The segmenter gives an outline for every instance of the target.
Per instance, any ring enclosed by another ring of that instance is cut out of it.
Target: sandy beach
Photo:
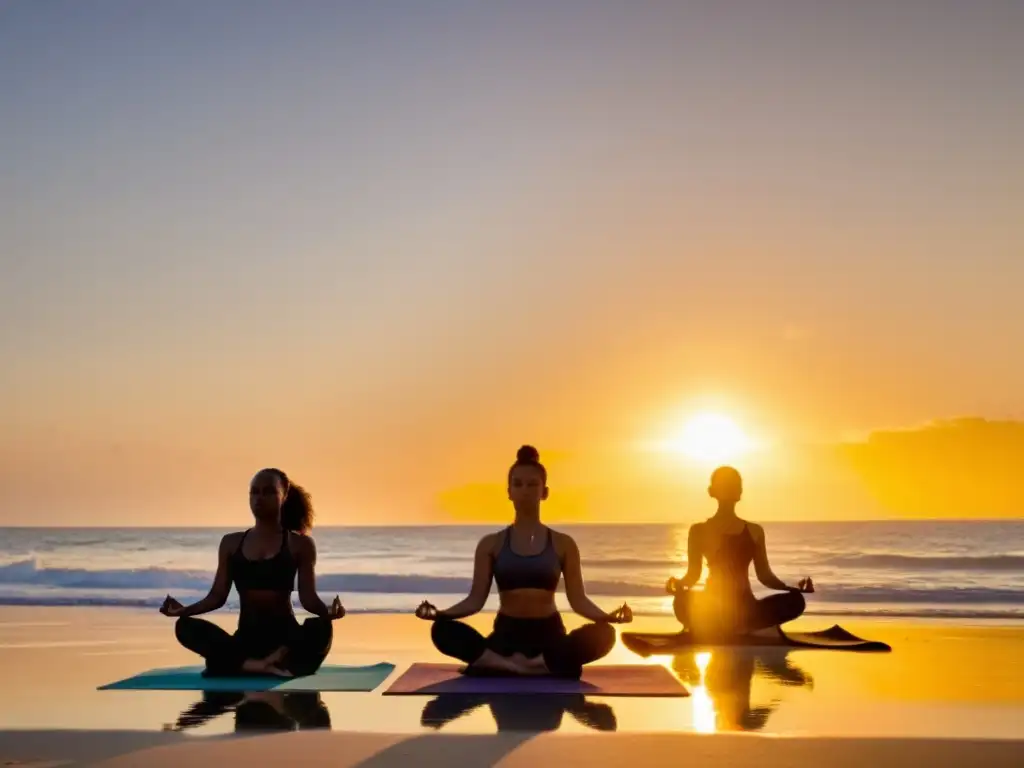
[[[262,764],[284,764],[297,748],[315,765],[317,753],[333,765],[408,763],[414,751],[425,750],[415,764],[526,765],[528,760],[551,759],[569,744],[577,755],[596,748],[603,764],[620,764],[614,750],[652,749],[650,763],[696,748],[740,760],[746,752],[790,764],[810,759],[839,738],[844,756],[858,754],[860,763],[884,752],[886,761],[933,743],[931,765],[960,765],[958,755],[977,754],[973,741],[988,741],[985,764],[998,765],[1002,755],[1020,755],[1020,724],[1024,718],[1024,665],[1020,660],[1024,627],[991,623],[862,620],[843,622],[849,631],[891,644],[893,652],[865,654],[805,649],[725,650],[641,658],[619,644],[602,663],[663,664],[682,680],[691,695],[677,699],[588,697],[583,708],[542,707],[537,699],[482,702],[468,712],[461,704],[432,696],[384,697],[381,693],[411,662],[444,660],[429,644],[426,624],[405,615],[350,615],[340,622],[328,662],[338,664],[394,663],[397,669],[381,686],[371,693],[325,693],[277,727],[306,733],[275,734],[252,724],[238,723],[230,710],[185,728],[180,716],[203,699],[195,691],[98,691],[97,686],[155,667],[195,663],[195,658],[174,643],[171,622],[153,612],[133,609],[8,607],[0,610],[0,669],[9,695],[0,700],[0,759],[11,764],[116,759],[111,765],[213,763],[256,750]],[[630,630],[671,631],[671,621],[640,618]],[[793,628],[816,629],[831,623],[824,617],[804,617]],[[230,629],[236,617],[222,612],[212,617]],[[483,629],[493,618],[485,613],[470,620]]]
[[[1024,324],[1021,320],[1024,176],[1024,2],[604,3],[165,2],[0,0],[0,738],[0,768],[264,766],[627,768],[1024,768]]]

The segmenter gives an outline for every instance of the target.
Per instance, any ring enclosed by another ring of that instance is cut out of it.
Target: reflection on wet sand
[[[576,721],[585,726],[599,731],[616,731],[617,721],[613,710],[609,705],[588,700],[581,694],[563,694],[528,696],[504,695],[475,695],[443,694],[432,699],[424,706],[421,716],[421,725],[437,730],[459,718],[486,705],[490,710],[499,732],[519,731],[528,732],[557,731],[561,725],[564,713],[569,713]]]
[[[190,728],[197,728],[228,712],[234,711],[235,731],[331,729],[330,714],[319,693],[311,692],[286,693],[267,691],[247,693],[204,692],[202,699],[180,714],[176,722],[165,726],[164,731],[183,731]]]
[[[672,668],[681,679],[690,686],[693,704],[695,730],[702,732],[729,731],[760,731],[781,702],[776,698],[755,707],[752,702],[752,687],[755,677],[762,677],[781,686],[813,688],[813,679],[789,658],[790,648],[743,649],[720,647],[709,651],[679,653],[672,657]]]

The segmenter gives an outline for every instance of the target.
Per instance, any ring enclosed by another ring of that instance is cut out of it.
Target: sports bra
[[[249,531],[247,530],[243,535],[239,544],[232,556],[231,571],[233,581],[238,591],[249,590],[267,590],[291,593],[294,588],[297,565],[288,545],[288,531],[282,531],[282,542],[279,550],[273,557],[256,560],[247,559],[242,552],[244,541]]]
[[[554,592],[557,588],[562,572],[562,567],[556,550],[553,544],[551,531],[547,528],[547,541],[544,549],[536,555],[519,555],[511,549],[511,526],[506,529],[504,542],[494,562],[493,573],[499,592],[517,589],[539,589]]]
[[[714,555],[707,558],[710,573],[707,584],[709,590],[726,590],[730,592],[750,592],[750,586],[748,572],[756,551],[756,544],[746,524],[738,534],[723,534],[718,548]]]

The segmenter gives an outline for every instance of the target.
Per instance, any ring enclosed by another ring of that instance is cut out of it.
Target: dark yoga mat
[[[648,664],[624,665],[596,665],[586,666],[581,680],[564,679],[547,676],[528,676],[461,674],[465,667],[454,664],[416,663],[384,690],[384,695],[489,694],[581,694],[603,696],[685,697],[690,693],[669,670],[662,665]]]
[[[622,633],[621,640],[626,647],[643,656],[676,652],[692,648],[720,646],[739,647],[780,647],[859,651],[891,651],[891,647],[885,643],[861,638],[850,633],[837,624],[828,629],[814,632],[785,632],[778,627],[747,635],[742,635],[722,641],[701,642],[685,631],[674,633]]]
[[[380,663],[368,666],[353,666],[323,665],[314,675],[292,678],[283,678],[268,676],[205,677],[202,666],[191,666],[153,669],[122,680],[100,686],[98,690],[181,690],[243,692],[261,691],[298,692],[352,691],[369,692],[379,686],[396,667],[391,663]]]

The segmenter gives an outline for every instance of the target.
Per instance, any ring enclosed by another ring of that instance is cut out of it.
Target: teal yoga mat
[[[244,692],[257,691],[306,692],[350,691],[369,692],[379,686],[395,669],[395,665],[388,663],[379,663],[374,665],[358,666],[323,665],[314,675],[294,678],[280,678],[267,676],[211,677],[202,676],[203,666],[189,666],[153,669],[128,678],[100,686],[98,690],[182,690]]]

